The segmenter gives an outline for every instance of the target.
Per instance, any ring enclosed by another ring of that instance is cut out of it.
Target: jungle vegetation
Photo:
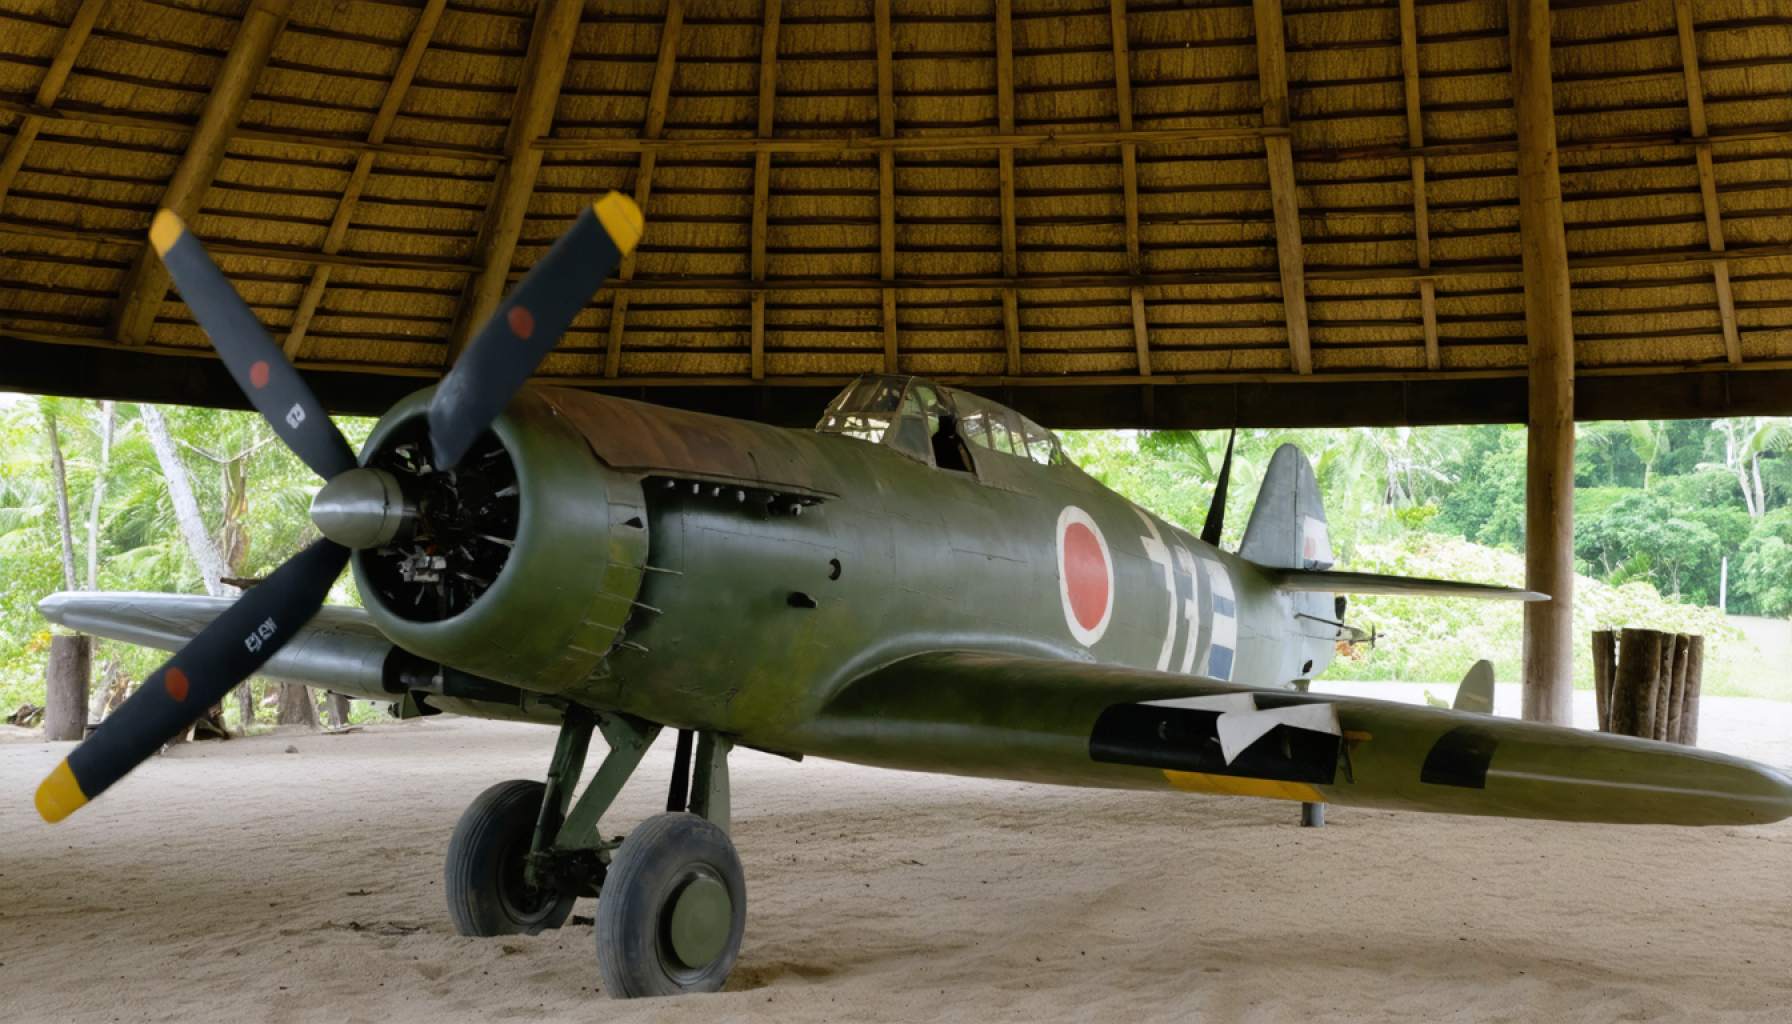
[[[25,702],[41,703],[49,628],[33,607],[47,593],[70,587],[235,594],[229,580],[263,576],[314,536],[305,513],[317,482],[253,414],[0,395],[0,718]],[[1730,612],[1785,618],[1792,609],[1792,420],[1738,420],[1583,424],[1577,461],[1576,546],[1584,579],[1577,604],[1578,628],[1629,625],[1702,632],[1721,640],[1707,666],[1707,692],[1763,692],[1747,646],[1714,607],[1724,601]],[[1260,473],[1277,445],[1292,440],[1314,457],[1341,565],[1354,569],[1522,584],[1524,432],[1515,426],[1240,432],[1227,516],[1227,543],[1234,546],[1248,518]],[[1327,677],[1452,682],[1476,656],[1494,657],[1501,680],[1517,679],[1519,610],[1513,605],[1365,597],[1353,604],[1350,619],[1378,629],[1383,642],[1340,659]],[[1135,501],[1198,532],[1224,449],[1224,432],[1105,431],[1067,433],[1065,446],[1087,471]],[[103,642],[94,653],[95,672],[140,679],[162,656]],[[343,428],[357,446],[372,421],[344,419]],[[258,697],[231,711],[274,716]],[[346,574],[332,600],[355,601]]]

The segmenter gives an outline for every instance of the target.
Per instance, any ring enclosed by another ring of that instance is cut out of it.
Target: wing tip
[[[616,191],[612,191],[593,204],[593,210],[601,224],[621,253],[628,254],[636,247],[644,231],[644,216],[639,206],[630,198]]]
[[[86,804],[88,799],[74,775],[67,759],[63,759],[40,784],[35,794],[35,807],[45,822],[53,824],[59,822]]]
[[[164,208],[158,210],[152,223],[149,234],[152,246],[160,257],[164,257],[186,232],[186,228],[181,218],[171,210]]]

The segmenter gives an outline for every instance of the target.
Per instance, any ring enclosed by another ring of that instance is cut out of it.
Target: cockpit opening
[[[819,432],[839,434],[894,448],[917,460],[949,471],[972,472],[984,452],[1033,461],[1042,465],[1072,465],[1054,434],[1013,410],[966,391],[943,387],[914,376],[875,374],[859,377],[835,398],[816,427]]]

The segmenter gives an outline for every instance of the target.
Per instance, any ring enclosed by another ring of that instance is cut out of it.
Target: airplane
[[[1336,571],[1312,465],[1291,445],[1274,453],[1237,552],[1219,547],[1231,453],[1200,537],[1118,496],[1073,465],[1054,433],[988,398],[909,375],[867,374],[839,392],[813,430],[792,430],[527,382],[542,359],[645,229],[640,209],[615,192],[591,205],[500,305],[442,381],[400,401],[378,421],[358,457],[194,236],[167,210],[152,225],[150,240],[239,386],[287,445],[325,480],[309,513],[322,537],[234,601],[186,595],[62,593],[44,599],[42,614],[69,629],[178,652],[55,768],[36,793],[41,816],[57,822],[105,791],[253,673],[393,704],[401,718],[446,713],[551,724],[559,733],[543,779],[498,782],[468,807],[446,845],[448,916],[464,936],[534,933],[565,924],[577,896],[596,895],[596,956],[604,990],[619,998],[719,990],[736,962],[747,918],[743,869],[729,837],[733,747],[891,768],[1068,785],[1239,795],[1323,804],[1605,823],[1752,824],[1792,817],[1792,777],[1769,767],[1695,748],[1490,717],[1491,672],[1475,670],[1457,711],[1306,692],[1342,642],[1364,639],[1345,619],[1347,593],[1401,593],[1543,600],[1519,589]],[[599,823],[662,729],[677,732],[668,808],[617,839]],[[349,564],[365,608],[325,606],[330,588]],[[594,732],[609,747],[589,783],[578,789]]]

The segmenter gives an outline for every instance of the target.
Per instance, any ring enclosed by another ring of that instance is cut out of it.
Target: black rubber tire
[[[615,855],[602,887],[595,920],[597,956],[603,988],[614,999],[719,991],[736,963],[746,923],[746,887],[740,860],[725,831],[707,820],[690,813],[668,813],[649,818],[627,836]],[[680,963],[670,949],[668,934],[671,898],[690,881],[701,876],[721,882],[728,894],[731,913],[729,932],[721,952],[707,964],[695,969]]]
[[[573,894],[529,889],[523,881],[523,864],[528,853],[546,787],[540,781],[514,780],[496,784],[480,794],[460,817],[448,846],[444,876],[449,915],[457,932],[463,936],[484,937],[515,934],[533,934],[563,925],[570,915],[576,898]]]

